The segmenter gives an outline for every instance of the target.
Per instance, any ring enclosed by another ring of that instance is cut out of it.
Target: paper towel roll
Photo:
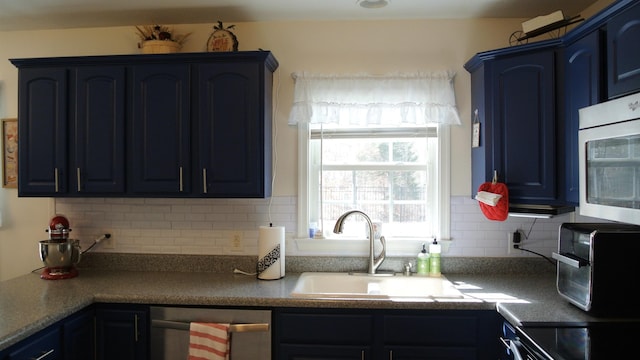
[[[285,276],[285,229],[281,226],[260,226],[259,230],[258,249],[258,254],[257,275],[258,279],[269,280],[279,279]]]

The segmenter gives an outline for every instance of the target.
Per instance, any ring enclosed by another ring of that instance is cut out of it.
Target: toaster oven
[[[640,252],[640,226],[614,223],[563,223],[559,229],[558,252],[553,252],[552,257],[558,261],[557,268],[557,290],[560,295],[579,308],[597,315],[609,316],[618,315],[632,315],[638,312],[638,303],[623,292],[619,284],[635,284],[637,280],[637,272],[634,266]]]

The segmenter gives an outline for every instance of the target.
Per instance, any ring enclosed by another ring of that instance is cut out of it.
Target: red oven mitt
[[[501,195],[495,205],[479,201],[480,209],[488,220],[503,221],[507,219],[509,210],[508,189],[504,183],[500,183],[496,181],[486,182],[480,185],[478,189],[478,193],[485,192],[497,195]]]

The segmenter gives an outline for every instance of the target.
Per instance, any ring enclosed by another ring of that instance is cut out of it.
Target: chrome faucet
[[[344,222],[347,217],[353,214],[359,214],[364,217],[368,224],[369,230],[369,258],[368,269],[367,273],[371,275],[376,274],[376,270],[381,264],[384,260],[386,255],[386,241],[383,235],[379,238],[382,245],[382,250],[379,257],[376,260],[374,253],[374,229],[373,224],[371,220],[368,215],[361,211],[357,210],[350,210],[339,217],[336,222],[333,232],[337,234],[342,233]]]

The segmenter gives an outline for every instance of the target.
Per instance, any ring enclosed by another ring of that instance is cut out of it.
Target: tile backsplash
[[[257,255],[258,227],[272,223],[286,228],[287,254],[298,255],[290,240],[296,232],[296,196],[282,196],[269,199],[196,199],[148,198],[59,198],[55,200],[56,213],[63,214],[69,218],[71,225],[71,238],[80,239],[82,248],[86,250],[102,233],[112,233],[114,242],[109,247],[107,243],[98,244],[92,251],[143,254],[252,255]],[[521,229],[527,236],[524,247],[548,256],[556,249],[558,228],[563,222],[575,221],[575,214],[566,214],[549,219],[509,218],[503,222],[490,221],[485,218],[474,199],[461,197],[451,197],[451,242],[447,252],[442,256],[479,257],[514,257],[533,256],[520,250],[507,255],[506,242],[506,233]]]

